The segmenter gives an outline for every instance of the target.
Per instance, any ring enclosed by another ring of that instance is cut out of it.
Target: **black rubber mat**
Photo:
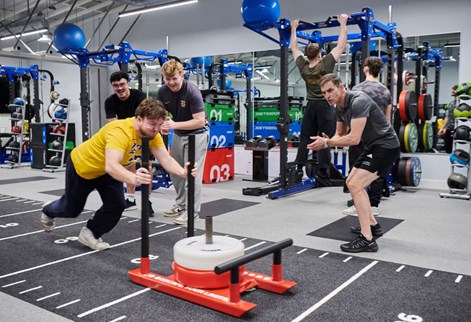
[[[2,202],[6,206],[0,208],[0,259],[0,291],[75,321],[107,321],[118,320],[133,321],[302,321],[352,321],[420,321],[466,321],[471,315],[471,306],[467,297],[471,290],[471,277],[386,262],[375,261],[371,259],[293,246],[282,250],[283,278],[299,284],[283,295],[257,289],[243,294],[241,299],[256,304],[255,308],[238,319],[227,315],[133,283],[128,277],[127,272],[138,267],[140,258],[140,233],[141,223],[139,219],[124,217],[114,229],[102,238],[112,246],[110,250],[99,252],[90,250],[79,243],[76,239],[81,228],[92,213],[83,214],[74,220],[58,219],[57,228],[48,234],[38,229],[40,210],[28,200],[15,199]],[[172,274],[173,244],[186,237],[186,228],[152,221],[149,227],[150,241],[149,254],[152,272],[166,276]],[[273,256],[267,256],[246,265],[245,269],[270,275]],[[267,241],[231,236],[244,242],[247,254],[273,243]],[[204,231],[196,230],[195,235],[203,235]],[[15,205],[15,212],[6,211]],[[279,236],[281,240],[290,236]]]
[[[338,220],[320,228],[306,235],[338,240],[343,241],[350,241],[358,235],[351,233],[350,228],[353,226],[359,226],[358,218],[355,216],[346,216]],[[386,233],[402,222],[403,220],[387,218],[385,217],[377,217],[376,220],[381,226],[384,234]]]
[[[55,178],[40,176],[32,176],[34,177],[29,177],[12,179],[8,179],[0,180],[0,185],[6,184],[19,183],[34,181],[45,180],[53,179]]]
[[[203,218],[207,216],[211,216],[212,217],[227,213],[233,211],[248,207],[259,204],[259,202],[254,202],[244,201],[232,199],[228,199],[224,198],[226,199],[221,199],[209,202],[203,203],[201,207],[200,217]]]
[[[66,189],[58,189],[56,190],[43,191],[40,193],[47,194],[57,196],[62,196],[64,194],[65,190]]]

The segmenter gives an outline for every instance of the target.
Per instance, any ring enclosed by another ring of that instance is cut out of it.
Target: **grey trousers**
[[[194,201],[195,199],[194,209],[195,213],[199,213],[201,208],[201,195],[204,166],[209,137],[209,130],[203,133],[195,135],[195,161],[198,167],[197,171],[197,175],[195,178],[195,194]],[[188,161],[189,141],[188,136],[181,136],[174,134],[172,141],[171,152],[172,157],[182,166]],[[176,192],[176,199],[175,204],[184,205],[187,210],[187,180],[175,175],[170,175]]]

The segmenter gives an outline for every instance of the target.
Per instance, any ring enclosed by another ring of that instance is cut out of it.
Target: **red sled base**
[[[144,264],[144,269],[140,268],[129,271],[128,274],[131,280],[135,283],[188,301],[194,303],[237,317],[241,317],[242,315],[256,307],[256,304],[249,302],[240,300],[240,294],[250,289],[255,287],[275,293],[283,294],[298,283],[285,280],[276,281],[277,278],[264,274],[248,271],[244,271],[239,283],[229,283],[229,287],[217,289],[205,289],[186,286],[178,282],[175,278],[175,274],[168,276],[163,276],[149,271]],[[273,267],[275,271],[281,270],[281,267]]]

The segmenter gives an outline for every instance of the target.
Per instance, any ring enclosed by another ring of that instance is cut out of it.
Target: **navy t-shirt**
[[[158,99],[162,101],[167,111],[173,115],[173,121],[178,122],[187,121],[193,119],[193,114],[199,113],[205,111],[203,100],[201,92],[196,85],[186,80],[183,80],[182,88],[178,92],[174,93],[165,84],[160,88],[157,95]],[[175,134],[181,135],[196,134],[206,130],[204,127],[190,130],[175,130]]]

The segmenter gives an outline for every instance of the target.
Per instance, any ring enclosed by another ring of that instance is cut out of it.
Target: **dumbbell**
[[[259,143],[262,139],[262,136],[260,135],[258,135],[254,137],[253,138],[246,141],[245,144],[246,147],[257,147]]]
[[[269,149],[273,148],[276,144],[277,142],[275,137],[273,136],[268,136],[267,138],[263,139],[258,142],[258,147],[261,148],[265,148]]]

